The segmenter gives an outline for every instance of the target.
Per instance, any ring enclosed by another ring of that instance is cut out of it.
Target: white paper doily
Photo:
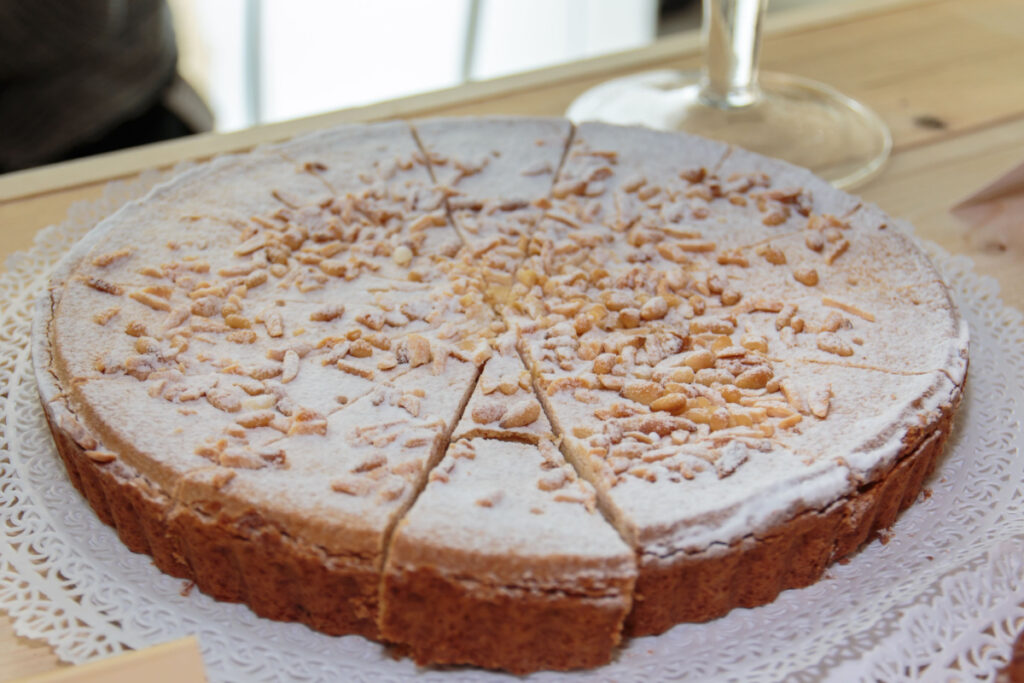
[[[1024,627],[1024,344],[1022,315],[1000,303],[996,281],[973,273],[970,259],[951,256],[932,244],[926,246],[971,325],[971,360],[968,384],[957,422],[939,469],[926,484],[931,491],[900,517],[885,543],[875,541],[812,587],[784,592],[774,603],[754,610],[740,609],[708,624],[683,624],[660,636],[630,640],[609,667],[580,674],[537,673],[530,678],[543,681],[587,675],[620,681],[737,679],[747,681],[957,680],[990,679],[1005,663],[1015,635]],[[243,606],[219,603],[196,591],[183,595],[184,582],[158,572],[148,556],[133,554],[98,519],[70,483],[51,442],[36,395],[28,348],[32,307],[57,259],[94,224],[126,201],[140,195],[163,176],[154,172],[131,181],[110,184],[103,199],[74,206],[65,224],[41,231],[32,250],[14,255],[0,278],[0,591],[0,608],[11,615],[18,635],[48,641],[61,659],[76,663],[197,633],[210,681],[268,680],[445,681],[512,678],[471,669],[417,669],[408,659],[393,659],[383,647],[359,637],[330,638],[301,626],[260,619]]]

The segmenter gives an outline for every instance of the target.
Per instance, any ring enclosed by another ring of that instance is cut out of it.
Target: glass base
[[[867,180],[881,169],[891,150],[891,137],[886,125],[875,113],[827,85],[790,75],[767,73],[759,74],[759,89],[752,104],[740,107],[718,107],[700,97],[700,74],[665,70],[637,74],[604,83],[584,93],[570,105],[566,115],[572,120],[644,125],[658,130],[683,131],[725,141],[764,155],[779,158],[807,168],[840,188],[848,188]]]

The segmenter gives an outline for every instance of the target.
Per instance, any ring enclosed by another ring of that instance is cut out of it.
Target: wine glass
[[[762,22],[767,0],[703,0],[703,22],[704,62],[700,73],[665,70],[641,73],[606,82],[582,94],[570,106],[566,114],[574,121],[602,121],[621,124],[638,124],[661,130],[683,131],[722,140],[768,156],[777,157],[809,169],[842,189],[865,181],[880,170],[891,150],[891,137],[886,125],[873,111],[827,85],[796,76],[758,71]]]

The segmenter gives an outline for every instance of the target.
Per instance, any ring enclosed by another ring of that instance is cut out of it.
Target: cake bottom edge
[[[381,561],[339,559],[297,541],[254,513],[234,520],[202,514],[186,506],[174,506],[168,497],[146,485],[143,479],[126,479],[107,464],[95,463],[75,441],[52,423],[48,411],[44,411],[55,445],[71,481],[103,523],[113,527],[124,544],[133,552],[151,555],[155,566],[165,573],[191,582],[201,591],[220,601],[244,603],[260,616],[276,620],[300,622],[317,631],[332,635],[358,635],[379,639],[377,624]]]
[[[752,608],[770,603],[784,590],[809,586],[820,579],[829,565],[850,555],[881,531],[891,526],[899,514],[916,500],[928,475],[933,471],[948,439],[960,395],[949,405],[883,477],[863,485],[850,495],[821,510],[808,510],[773,528],[763,535],[747,537],[729,546],[692,555],[683,555],[668,561],[640,556],[633,608],[626,621],[625,634],[633,637],[659,634],[680,623],[711,621],[738,607]]]
[[[395,568],[385,575],[382,590],[381,632],[385,638],[396,643],[419,664],[470,665],[522,674],[540,670],[566,670],[594,668],[608,663],[621,639],[623,622],[630,604],[628,585],[621,595],[589,596],[551,591],[534,591],[511,587],[490,586],[447,576],[430,567]]]

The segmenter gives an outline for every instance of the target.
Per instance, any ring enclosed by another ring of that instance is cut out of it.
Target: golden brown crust
[[[389,640],[411,644],[407,649],[418,663],[465,664],[505,670],[521,674],[542,669],[561,670],[596,667],[609,662],[614,648],[620,640],[620,626],[628,606],[621,598],[590,598],[555,592],[539,592],[489,587],[450,578],[427,567],[409,571],[398,571],[387,574],[382,587],[382,600],[393,607],[382,614],[382,631]]]
[[[899,513],[915,501],[928,474],[933,470],[950,431],[956,404],[947,407],[935,424],[923,430],[923,434],[886,475],[861,487],[857,492],[823,510],[805,511],[761,537],[749,537],[725,549],[684,556],[672,562],[641,560],[634,596],[634,606],[626,621],[626,633],[635,636],[658,634],[679,623],[708,621],[720,617],[736,607],[756,607],[773,601],[782,590],[809,586],[819,579],[829,564],[852,553],[879,531],[891,526]]]
[[[254,513],[238,520],[207,516],[185,506],[172,506],[170,498],[147,486],[142,477],[127,477],[113,469],[124,465],[95,463],[68,435],[54,425],[47,412],[47,420],[70,479],[104,523],[114,527],[123,543],[134,552],[150,554],[158,568],[170,575],[193,581],[200,590],[219,600],[246,603],[259,615],[276,620],[297,621],[330,635],[355,634],[378,638],[377,620],[380,568],[370,563],[336,558],[288,537]]]

